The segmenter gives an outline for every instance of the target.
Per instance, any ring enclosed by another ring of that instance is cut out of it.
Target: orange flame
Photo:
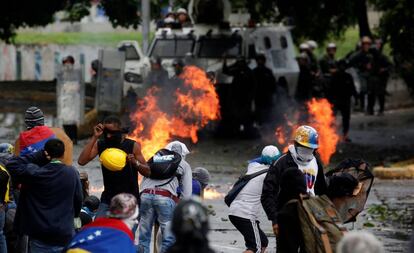
[[[335,117],[333,113],[332,106],[327,99],[315,99],[315,98],[307,103],[307,108],[309,116],[307,124],[311,126],[317,130],[319,135],[319,147],[318,152],[320,155],[321,159],[324,164],[328,164],[332,155],[336,152],[336,146],[339,141],[339,137],[336,132]],[[278,126],[275,131],[276,139],[279,145],[283,147],[283,152],[288,152],[288,147],[287,145],[289,141],[285,136],[291,136],[290,140],[294,139],[294,134],[296,129],[300,125],[294,123],[286,118],[287,129],[282,126]],[[296,120],[298,120],[298,115],[295,116]]]
[[[222,199],[224,198],[224,194],[217,191],[216,189],[212,188],[206,188],[204,191],[204,199],[210,200],[215,199]]]
[[[328,164],[332,155],[336,152],[336,146],[339,141],[339,137],[336,131],[335,122],[335,118],[332,106],[327,99],[313,99],[307,103],[308,111],[311,117],[312,121],[308,123],[318,131],[319,137],[319,147],[318,152],[320,155],[321,159],[324,164]]]
[[[173,137],[190,138],[194,144],[198,141],[197,131],[205,126],[210,122],[219,118],[219,100],[213,84],[208,78],[204,71],[194,66],[186,66],[180,77],[183,81],[183,85],[175,91],[175,97],[171,93],[171,98],[176,100],[171,104],[174,105],[173,112],[168,113],[163,111],[159,105],[159,100],[164,98],[157,96],[160,90],[155,87],[148,90],[147,94],[142,100],[138,101],[138,107],[136,111],[130,115],[131,120],[136,123],[136,127],[129,137],[141,144],[143,156],[147,159],[152,156],[155,152],[164,147]]]

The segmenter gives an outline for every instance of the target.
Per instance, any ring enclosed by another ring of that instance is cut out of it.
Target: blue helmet
[[[297,129],[294,136],[294,141],[299,144],[305,147],[313,149],[317,149],[319,147],[318,140],[318,134],[316,130],[312,127],[305,125],[303,125],[298,128]]]

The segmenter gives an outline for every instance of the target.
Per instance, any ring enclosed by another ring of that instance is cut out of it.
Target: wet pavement
[[[215,140],[202,135],[198,144],[188,144],[192,153],[187,159],[193,167],[202,166],[208,168],[212,175],[211,185],[220,195],[215,199],[206,199],[205,203],[211,211],[211,230],[210,237],[211,243],[217,252],[240,252],[244,250],[244,242],[239,232],[234,229],[227,217],[228,209],[221,198],[229,189],[243,171],[246,165],[246,161],[257,156],[264,145],[274,143],[274,136],[270,132],[269,135],[259,140]],[[337,153],[332,157],[331,167],[346,157],[361,157],[375,165],[392,163],[414,157],[414,108],[391,111],[388,111],[385,116],[366,116],[362,114],[353,114],[350,136],[354,142],[338,145]],[[414,180],[380,180],[376,179],[374,184],[365,210],[358,218],[357,222],[349,225],[349,229],[365,229],[374,233],[384,244],[387,252],[407,252],[407,247],[412,228],[412,212],[414,208]],[[99,195],[102,190],[102,177],[99,163],[96,158],[93,162],[84,167],[77,166],[79,170],[88,172],[91,185],[91,193]],[[0,117],[0,141],[9,141],[16,139],[16,123],[13,123],[13,116]],[[271,225],[262,212],[260,216],[261,227],[269,237],[270,241],[268,252],[275,252],[275,240],[271,231]],[[74,161],[86,141],[82,141],[75,147]],[[2,127],[1,121],[6,122],[8,126]]]

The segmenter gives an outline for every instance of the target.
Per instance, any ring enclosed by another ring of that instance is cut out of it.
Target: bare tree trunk
[[[357,19],[358,17],[359,34],[362,39],[363,36],[367,36],[371,37],[372,35],[369,25],[368,18],[368,13],[366,0],[356,0],[356,6],[355,4]]]

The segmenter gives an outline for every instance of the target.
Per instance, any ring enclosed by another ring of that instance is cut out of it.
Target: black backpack
[[[159,180],[174,178],[176,175],[177,170],[181,161],[182,157],[176,152],[165,149],[161,149],[155,153],[153,157],[150,158],[147,162],[150,168],[151,172],[149,178]]]
[[[262,174],[267,173],[269,169],[265,169],[263,170],[262,170],[252,174],[241,176],[235,183],[232,188],[227,194],[224,198],[224,203],[225,201],[226,205],[230,207],[231,204],[240,192],[247,184],[250,180]]]

